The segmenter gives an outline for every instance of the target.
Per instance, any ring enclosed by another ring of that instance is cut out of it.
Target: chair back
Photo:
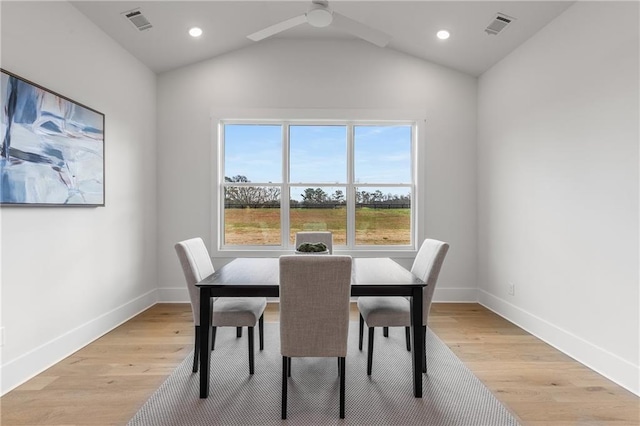
[[[329,254],[333,254],[333,239],[332,232],[326,231],[302,231],[302,232],[296,232],[295,245],[296,250],[301,243],[314,243],[321,242],[325,244],[328,248]]]
[[[427,325],[427,321],[434,292],[442,265],[449,248],[449,244],[441,241],[430,239],[426,239],[421,246],[414,261],[411,272],[424,281],[428,286],[424,288],[423,295],[423,325]]]
[[[192,238],[175,244],[175,249],[182,267],[189,293],[194,321],[195,325],[198,326],[200,321],[199,314],[200,295],[199,288],[194,285],[214,272],[214,268],[206,246],[201,238]]]
[[[345,357],[347,353],[347,343],[349,324],[349,310],[352,269],[352,260],[350,256],[338,256],[308,255],[304,256],[288,255],[279,258],[280,278],[280,323],[281,355],[288,357]]]

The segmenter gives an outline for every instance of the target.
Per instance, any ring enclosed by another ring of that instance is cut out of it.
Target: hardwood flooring
[[[588,368],[494,313],[478,304],[433,304],[430,316],[430,327],[452,350],[465,364],[524,425],[540,426],[545,425],[640,425],[640,398]]]
[[[0,422],[2,426],[26,425],[124,425],[192,349],[193,339],[192,315],[188,304],[158,304],[149,309],[0,398]],[[640,425],[640,399],[478,304],[433,304],[430,316],[430,327],[512,412],[525,425],[605,425],[609,426]],[[265,322],[278,322],[277,304],[270,304],[265,314]],[[352,320],[358,320],[357,309],[352,309]],[[401,329],[391,329],[392,333],[404,333]]]

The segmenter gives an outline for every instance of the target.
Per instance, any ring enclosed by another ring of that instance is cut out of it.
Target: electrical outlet
[[[514,296],[515,294],[515,285],[513,283],[509,282],[508,285],[508,295]]]

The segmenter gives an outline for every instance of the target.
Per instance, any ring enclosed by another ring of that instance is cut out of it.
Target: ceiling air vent
[[[142,13],[139,8],[123,12],[122,14],[125,18],[131,22],[139,31],[143,31],[148,29],[152,27],[152,24],[148,20]]]
[[[497,35],[509,25],[515,18],[505,15],[501,13],[497,13],[487,27],[486,26],[485,32],[490,35]]]

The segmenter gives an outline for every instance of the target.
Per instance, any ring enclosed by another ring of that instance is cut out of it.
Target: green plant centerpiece
[[[328,253],[327,245],[321,242],[313,243],[307,243],[309,242],[300,244],[295,251],[299,253],[317,254],[321,254]]]

